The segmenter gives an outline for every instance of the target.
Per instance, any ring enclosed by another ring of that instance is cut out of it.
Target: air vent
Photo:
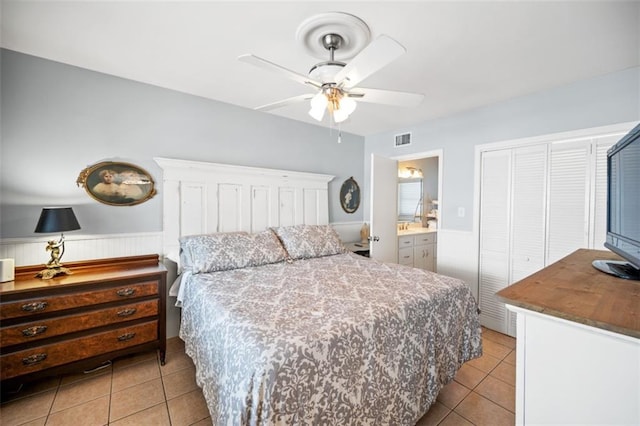
[[[405,134],[400,134],[395,136],[395,147],[405,146],[411,144],[411,133],[403,133]]]

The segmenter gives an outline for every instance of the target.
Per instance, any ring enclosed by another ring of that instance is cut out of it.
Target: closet
[[[495,292],[551,264],[579,248],[603,249],[606,229],[606,154],[608,149],[626,134],[625,129],[616,132],[596,133],[587,136],[568,138],[554,138],[528,143],[507,144],[480,149],[479,262],[479,300],[481,323],[490,328],[515,337],[516,323],[515,314],[506,310],[504,304],[496,298]]]

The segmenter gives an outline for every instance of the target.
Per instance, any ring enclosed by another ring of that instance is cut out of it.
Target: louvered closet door
[[[511,251],[511,266],[510,283],[515,282],[528,276],[544,267],[546,208],[547,145],[514,149],[513,155],[512,214]]]
[[[597,136],[569,142],[551,142],[524,147],[481,152],[479,294],[482,324],[488,327],[511,335],[515,335],[515,319],[494,296],[497,291],[531,274],[580,248],[603,248],[606,232],[607,166],[607,150],[625,134]]]
[[[571,253],[578,248],[589,248],[589,242],[589,179],[590,140],[585,141],[551,144],[548,225],[547,252],[547,265],[553,263]]]
[[[607,151],[612,146],[623,136],[621,135],[599,138],[594,141],[593,154],[593,166],[592,195],[593,215],[594,217],[590,234],[590,248],[596,249],[605,250],[604,243],[606,239],[607,215]]]
[[[506,332],[506,310],[504,304],[495,298],[495,293],[508,285],[509,277],[510,212],[511,174],[511,154],[509,150],[482,153],[481,164],[480,215],[480,248],[479,271],[479,304],[481,312],[480,316],[482,324],[495,330]]]
[[[514,149],[512,153],[512,180],[511,207],[512,215],[510,236],[511,240],[510,269],[509,284],[512,284],[536,272],[544,267],[545,255],[547,157],[547,145],[532,146]],[[516,330],[516,314],[507,310],[506,320],[507,324],[507,334],[515,336]]]
[[[481,175],[479,293],[482,324],[509,335],[516,335],[516,315],[506,310],[504,304],[495,297],[496,292],[544,267],[545,253],[546,201],[547,176],[547,144],[482,153]]]

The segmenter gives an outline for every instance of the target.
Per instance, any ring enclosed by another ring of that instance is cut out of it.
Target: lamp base
[[[72,274],[72,271],[68,268],[60,266],[58,267],[53,267],[47,268],[39,272],[36,276],[46,280],[47,279],[51,279],[55,276],[64,274],[68,275]]]

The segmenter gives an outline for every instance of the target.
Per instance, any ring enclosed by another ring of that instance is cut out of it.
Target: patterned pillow
[[[236,232],[180,237],[181,259],[183,270],[194,273],[203,273],[242,268],[280,262],[286,260],[287,254],[279,240],[271,230],[267,230],[253,234],[243,232]]]
[[[347,252],[341,241],[336,231],[330,225],[296,225],[293,226],[274,228],[274,230],[282,242],[291,259],[304,259],[338,254]]]

